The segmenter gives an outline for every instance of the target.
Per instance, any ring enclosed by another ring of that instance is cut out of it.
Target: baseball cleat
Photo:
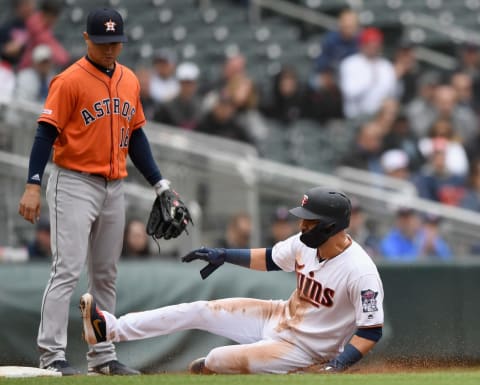
[[[106,335],[106,322],[103,314],[97,307],[92,295],[86,292],[81,298],[79,307],[82,315],[83,323],[83,338],[90,346],[107,340]]]
[[[59,372],[63,376],[64,376],[78,375],[82,373],[78,370],[74,368],[65,360],[57,360],[44,367],[43,369],[54,372]]]
[[[191,374],[211,374],[214,373],[207,368],[206,369],[205,362],[205,357],[201,357],[193,361],[189,364],[188,369]]]
[[[101,375],[123,375],[121,376],[130,375],[140,375],[141,373],[134,369],[128,367],[116,360],[113,360],[94,367],[88,368],[88,376]]]

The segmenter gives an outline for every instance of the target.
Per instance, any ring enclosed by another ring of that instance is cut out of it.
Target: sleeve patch
[[[378,311],[377,303],[377,299],[378,293],[370,289],[366,289],[368,290],[362,290],[361,292],[361,296],[363,312],[365,313]]]
[[[42,112],[42,114],[50,115],[54,112],[50,109],[43,109]]]

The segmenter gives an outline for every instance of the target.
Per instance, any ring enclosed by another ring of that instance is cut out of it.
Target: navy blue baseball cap
[[[116,10],[108,8],[97,8],[89,13],[87,20],[87,32],[91,41],[96,44],[116,43],[121,42],[123,43],[129,41],[124,33],[124,25],[122,17]]]

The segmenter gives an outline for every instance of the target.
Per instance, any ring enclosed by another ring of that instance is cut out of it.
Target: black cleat
[[[191,374],[212,374],[213,372],[207,368],[206,369],[205,362],[205,357],[201,357],[201,358],[196,359],[190,363],[188,369]]]
[[[129,375],[140,375],[141,373],[134,369],[128,367],[116,360],[112,360],[103,364],[88,369],[88,375],[124,375],[122,376]]]
[[[69,363],[65,360],[56,360],[51,363],[47,366],[43,368],[43,369],[55,372],[59,372],[64,376],[78,375],[82,373],[78,370],[69,365]]]
[[[106,322],[103,314],[97,307],[92,295],[87,293],[81,297],[80,304],[80,309],[83,321],[83,338],[90,346],[98,343],[107,341],[106,334]]]

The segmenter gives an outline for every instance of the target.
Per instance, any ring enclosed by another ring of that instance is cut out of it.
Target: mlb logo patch
[[[362,306],[363,310],[364,313],[369,312],[373,312],[378,311],[377,304],[377,300],[378,292],[376,292],[370,289],[366,289],[368,290],[362,290],[361,293]]]

